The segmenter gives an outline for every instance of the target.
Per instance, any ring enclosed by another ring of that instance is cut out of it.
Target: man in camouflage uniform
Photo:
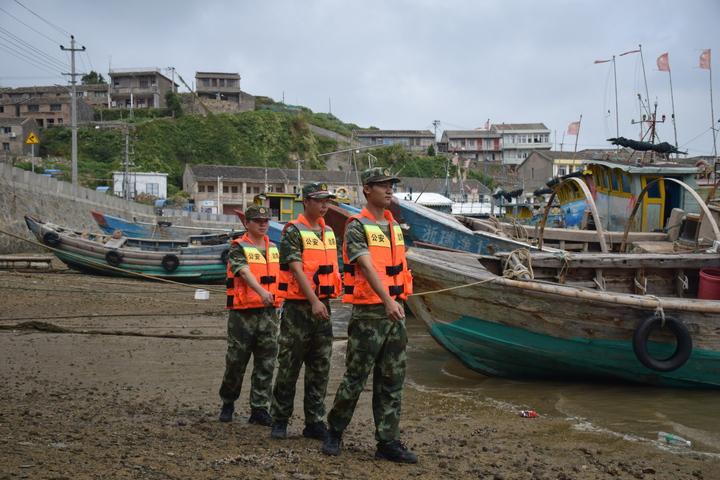
[[[232,242],[228,258],[228,267],[234,276],[241,278],[260,296],[262,307],[230,310],[228,319],[226,367],[219,393],[223,403],[219,419],[222,423],[232,421],[235,402],[239,396],[247,364],[252,354],[253,358],[250,399],[251,414],[247,422],[270,427],[272,420],[268,412],[272,383],[272,378],[278,351],[277,339],[279,322],[276,311],[276,301],[272,293],[263,288],[250,272],[250,268],[243,247],[240,243]],[[269,224],[269,210],[265,207],[250,204],[245,213],[247,235],[262,256],[268,258],[264,240]]]
[[[361,221],[355,218],[347,224],[344,236],[345,261],[360,269],[378,298],[375,304],[361,304],[354,302],[348,330],[348,339],[346,361],[346,372],[338,389],[333,406],[328,415],[328,435],[322,449],[323,453],[330,455],[340,455],[342,433],[350,422],[359,397],[371,372],[373,373],[373,415],[376,427],[375,436],[377,443],[376,458],[385,459],[401,463],[416,463],[418,458],[399,441],[399,422],[406,363],[407,332],[405,327],[403,306],[399,300],[390,296],[375,270],[371,256],[366,232]],[[365,209],[375,218],[378,226],[387,239],[396,231],[385,219],[385,210],[391,205],[393,184],[400,180],[381,168],[371,168],[362,173],[363,189],[367,202]],[[348,272],[346,268],[346,290]]]
[[[301,367],[305,363],[304,396],[305,427],[302,433],[305,437],[324,440],[327,430],[324,422],[325,412],[324,401],[327,389],[332,351],[332,329],[329,298],[319,294],[317,288],[309,282],[303,270],[303,238],[297,224],[289,223],[284,229],[279,248],[281,268],[289,270],[305,299],[286,299],[282,310],[278,374],[274,384],[271,412],[273,419],[272,438],[287,438],[287,425],[293,411],[296,384]],[[304,208],[303,218],[310,226],[315,237],[307,239],[322,243],[323,235],[321,221],[328,209],[328,200],[334,197],[323,183],[311,183],[302,188]],[[333,254],[337,259],[337,251],[333,249]],[[331,242],[335,246],[334,234]],[[336,268],[334,274],[339,275]]]

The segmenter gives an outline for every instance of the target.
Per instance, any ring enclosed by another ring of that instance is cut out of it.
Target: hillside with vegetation
[[[173,196],[182,186],[182,174],[187,164],[209,164],[280,167],[295,168],[297,159],[303,159],[303,168],[325,169],[324,159],[318,154],[332,152],[347,146],[312,132],[309,126],[314,125],[349,137],[357,125],[345,123],[331,114],[313,112],[305,107],[281,104],[266,97],[257,97],[256,111],[229,114],[201,115],[184,115],[176,99],[168,98],[169,108],[136,110],[133,118],[127,119],[127,111],[105,110],[96,112],[97,120],[103,119],[102,126],[80,127],[78,137],[78,166],[81,185],[92,187],[111,184],[112,172],[122,170],[125,151],[124,128],[128,127],[130,134],[130,159],[135,171],[156,171],[168,173],[168,193]],[[445,177],[445,159],[433,154],[416,156],[398,146],[374,149],[372,152],[381,166],[386,166],[404,176]],[[40,154],[46,158],[71,158],[71,132],[69,128],[57,127],[42,131]],[[69,163],[65,161],[45,164],[45,168],[57,168],[66,171],[69,179]],[[359,169],[367,165],[367,154],[360,153],[357,158]]]

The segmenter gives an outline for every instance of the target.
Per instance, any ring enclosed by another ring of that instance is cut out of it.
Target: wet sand
[[[690,450],[661,448],[651,441],[632,441],[607,432],[584,431],[565,419],[543,414],[537,419],[523,419],[512,406],[445,388],[430,388],[412,365],[421,363],[421,352],[411,349],[401,424],[403,439],[420,457],[419,465],[399,465],[375,460],[370,385],[361,398],[353,421],[345,434],[343,455],[334,459],[320,454],[320,442],[302,438],[302,381],[298,385],[295,412],[286,441],[271,440],[267,428],[247,424],[249,369],[232,424],[217,423],[219,403],[217,391],[224,367],[226,314],[223,310],[224,297],[214,291],[209,302],[192,301],[192,291],[158,284],[65,273],[0,273],[0,478],[74,479],[79,478],[246,478],[279,479],[415,477],[420,478],[589,479],[597,478],[696,479],[720,478],[720,459]],[[327,403],[329,407],[344,370],[345,341],[336,340]],[[421,326],[410,323],[410,342],[428,341]],[[424,378],[435,373],[423,371]],[[26,324],[38,320],[46,324]]]

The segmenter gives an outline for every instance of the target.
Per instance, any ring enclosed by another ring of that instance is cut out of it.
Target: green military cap
[[[397,177],[391,174],[387,168],[375,167],[364,170],[361,175],[361,178],[363,185],[374,183],[378,183],[383,182],[390,181],[393,183],[400,183],[401,180]]]
[[[326,183],[314,182],[303,186],[302,190],[302,194],[304,199],[317,199],[332,198],[336,198],[336,195],[328,191],[328,187]]]
[[[248,206],[245,212],[245,216],[246,220],[261,219],[270,219],[270,209],[264,206],[253,204]]]

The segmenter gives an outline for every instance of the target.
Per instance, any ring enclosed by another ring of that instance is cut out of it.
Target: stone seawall
[[[95,231],[99,230],[90,213],[94,209],[112,215],[130,219],[134,217],[138,220],[152,222],[156,221],[153,207],[122,199],[111,194],[102,193],[83,187],[74,188],[70,183],[16,168],[4,163],[0,163],[0,229],[31,240],[36,240],[25,226],[24,215],[32,215],[42,220],[81,230]],[[230,216],[192,213],[184,212],[180,217],[161,217],[165,221],[169,221],[177,225],[224,228],[237,227],[237,219]],[[0,254],[43,251],[42,248],[0,233]]]

